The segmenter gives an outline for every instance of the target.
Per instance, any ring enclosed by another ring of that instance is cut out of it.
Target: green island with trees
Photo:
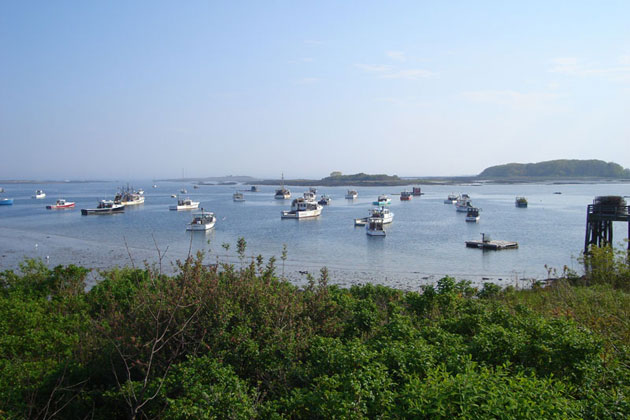
[[[586,275],[580,276],[566,270],[555,281],[533,284],[529,290],[502,289],[490,282],[478,289],[449,277],[413,292],[372,284],[342,288],[332,285],[326,269],[300,289],[279,276],[277,259],[250,258],[245,255],[246,241],[241,238],[237,245],[240,264],[205,264],[201,254],[179,263],[177,275],[162,275],[159,265],[121,268],[99,272],[99,281],[88,290],[85,283],[90,270],[72,265],[49,268],[40,260],[26,260],[18,271],[0,272],[0,418],[134,419],[145,418],[182,419],[311,419],[350,418],[483,419],[624,419],[630,417],[630,269],[627,251],[594,248],[585,258]]]
[[[282,180],[274,179],[258,181],[248,181],[247,184],[274,185],[313,186],[356,186],[360,187],[391,186],[404,186],[413,184],[434,185],[456,184],[476,182],[513,183],[555,181],[569,182],[630,180],[630,169],[625,169],[617,163],[598,160],[570,160],[563,159],[534,163],[512,163],[488,167],[478,175],[443,177],[408,177],[402,178],[396,175],[359,173],[346,175],[339,171],[333,171],[329,176],[319,180],[307,179],[294,179]]]

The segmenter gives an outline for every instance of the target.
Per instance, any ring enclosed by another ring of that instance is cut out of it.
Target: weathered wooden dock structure
[[[599,247],[613,244],[613,222],[619,221],[628,223],[628,238],[630,238],[630,208],[622,197],[612,196],[606,197],[597,197],[592,204],[587,206],[586,230],[584,249],[584,253],[588,253],[589,248],[592,244]],[[630,250],[630,240],[628,243],[628,250]]]
[[[466,247],[472,248],[476,248],[484,250],[492,250],[515,249],[519,247],[517,242],[498,240],[491,240],[489,236],[484,233],[481,233],[482,237],[482,240],[478,240],[466,241]]]

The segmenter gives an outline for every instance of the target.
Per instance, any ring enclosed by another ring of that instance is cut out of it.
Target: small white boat
[[[134,189],[128,186],[120,189],[120,191],[115,195],[114,202],[117,204],[121,204],[127,206],[139,205],[144,203],[145,199],[143,190],[134,191]]]
[[[358,195],[357,191],[353,190],[348,190],[345,196],[346,199],[348,199],[352,200],[357,198],[358,196]]]
[[[189,198],[185,198],[187,199],[178,199],[178,201],[176,205],[169,206],[169,209],[177,211],[182,210],[189,210],[196,209],[198,208],[200,203],[198,202],[193,201]]]
[[[44,193],[43,190],[36,190],[35,195],[32,197],[36,199],[41,199],[46,197],[45,191]]]
[[[239,192],[235,192],[233,195],[233,201],[236,202],[244,202],[245,200],[243,193]]]
[[[285,199],[289,199],[291,198],[291,194],[290,190],[286,189],[284,186],[284,177],[282,173],[282,181],[281,188],[276,190],[275,193],[274,198],[283,200]]]
[[[354,219],[354,226],[364,226],[368,223],[369,217],[365,217],[363,218],[358,218]]]
[[[187,190],[184,188],[183,187],[180,191],[180,193],[185,194],[187,193]]]
[[[385,237],[386,235],[383,224],[383,219],[378,217],[370,217],[366,225],[366,235],[372,236]]]
[[[332,200],[329,196],[323,194],[318,202],[318,204],[322,205],[328,205],[330,204]]]
[[[281,212],[281,218],[285,218],[298,219],[316,217],[320,215],[322,211],[323,207],[314,201],[309,201],[304,198],[300,197],[293,200],[291,210]]]
[[[74,202],[69,202],[64,199],[58,199],[55,204],[46,206],[47,209],[65,209],[72,208],[76,207]]]
[[[389,210],[389,208],[384,207],[381,207],[370,210],[370,213],[369,218],[380,218],[383,220],[383,224],[387,224],[393,222],[394,213]]]
[[[466,194],[462,194],[459,199],[455,202],[456,211],[461,212],[467,212],[469,207],[472,207],[472,203],[470,197]]]
[[[177,198],[177,194],[171,194],[171,198]]]
[[[92,209],[81,209],[81,215],[104,215],[109,214],[120,213],[124,212],[125,206],[121,204],[114,203],[114,201],[110,200],[101,200],[96,208]]]
[[[309,190],[309,191],[303,193],[303,197],[308,201],[316,201],[316,193],[313,192]]]
[[[466,216],[466,222],[471,222],[475,223],[479,221],[480,217],[480,209],[475,207],[469,207]]]
[[[460,196],[451,193],[451,194],[448,195],[447,199],[444,200],[444,204],[454,204],[459,200]]]
[[[154,189],[159,187],[155,184],[153,184],[152,188],[154,188]]]
[[[375,200],[372,204],[380,206],[389,205],[391,202],[391,198],[390,198],[386,195],[379,195],[376,202]]]
[[[187,231],[206,231],[214,227],[216,222],[216,218],[213,212],[204,212],[202,207],[201,212],[193,214],[192,221],[188,224]]]

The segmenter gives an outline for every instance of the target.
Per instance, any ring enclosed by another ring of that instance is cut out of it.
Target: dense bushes
[[[274,276],[274,261],[253,260],[249,265],[210,267],[198,256],[181,264],[178,276],[165,276],[152,268],[103,271],[99,284],[85,292],[86,270],[73,266],[50,269],[36,261],[26,261],[20,273],[0,273],[0,417],[17,418],[235,418],[621,418],[630,415],[628,366],[630,359],[627,309],[628,295],[619,290],[577,287],[565,283],[530,291],[502,291],[488,284],[480,291],[448,277],[417,292],[403,292],[382,286],[368,285],[344,289],[328,285],[327,272],[301,290]],[[574,297],[583,290],[610,306],[606,312],[615,317],[614,329],[605,321],[594,321],[584,309],[590,302]]]

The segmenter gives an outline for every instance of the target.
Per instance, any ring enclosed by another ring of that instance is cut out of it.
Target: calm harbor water
[[[280,256],[285,243],[289,252],[284,271],[297,284],[305,282],[304,272],[317,273],[323,265],[329,268],[333,283],[348,284],[372,282],[411,289],[447,275],[476,282],[490,280],[506,284],[515,284],[527,279],[548,277],[546,266],[561,271],[564,265],[579,271],[578,257],[583,247],[586,206],[598,195],[630,195],[630,184],[502,185],[460,186],[422,186],[424,195],[402,203],[397,195],[404,187],[357,188],[360,197],[353,201],[344,199],[347,187],[320,187],[318,193],[331,196],[332,202],[316,220],[281,220],[280,211],[290,208],[290,200],[282,201],[273,199],[274,186],[262,186],[257,194],[245,192],[246,202],[232,202],[232,194],[237,189],[248,189],[250,186],[203,186],[194,190],[192,184],[160,182],[154,190],[150,181],[133,183],[134,187],[145,189],[146,204],[128,208],[124,214],[107,216],[81,216],[80,209],[95,206],[98,199],[112,198],[120,184],[115,182],[5,185],[4,197],[15,198],[14,206],[0,206],[0,269],[15,268],[26,257],[41,257],[51,265],[77,263],[98,268],[157,260],[156,244],[162,252],[166,251],[165,262],[172,262],[198,250],[210,255],[210,260],[236,261],[235,244],[239,236],[247,239],[247,255],[277,256],[281,272]],[[353,227],[353,218],[365,217],[377,195],[390,194],[395,217],[384,238],[367,237],[364,227]],[[216,214],[218,221],[214,229],[207,233],[185,231],[192,214],[188,211],[169,211],[167,207],[176,200],[170,196],[183,187],[188,189],[188,196],[201,203],[201,207]],[[474,205],[482,209],[480,223],[465,223],[465,214],[442,202],[450,192],[470,194]],[[493,238],[519,242],[519,249],[489,252],[464,247],[465,240],[480,239],[482,231]],[[61,197],[77,202],[74,210],[46,210],[44,206]],[[620,242],[627,237],[627,226],[615,226],[615,241]],[[515,196],[527,196],[529,208],[515,208]],[[31,198],[36,189],[43,189],[48,197],[38,200]],[[302,194],[308,187],[290,187],[294,197]],[[232,244],[228,252],[221,245],[225,243]]]

